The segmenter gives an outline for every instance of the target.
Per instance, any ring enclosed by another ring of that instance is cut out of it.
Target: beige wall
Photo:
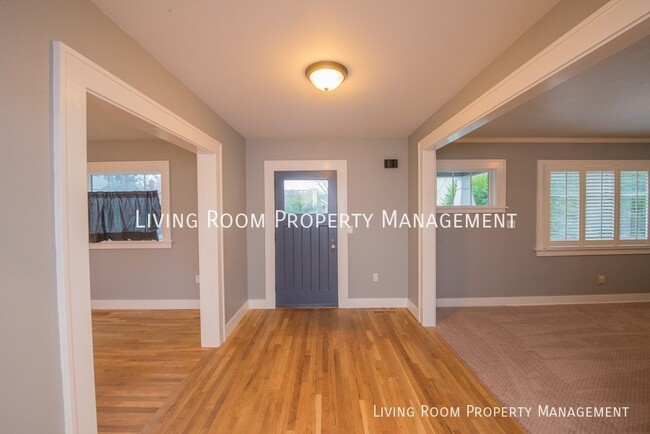
[[[172,249],[124,249],[90,250],[91,294],[93,300],[126,300],[199,299],[198,286],[195,282],[195,275],[199,274],[198,261],[198,229],[184,228],[171,228]],[[197,180],[196,155],[179,147],[161,140],[138,140],[136,141],[92,141],[88,143],[88,161],[96,162],[105,161],[169,161],[170,171],[171,213],[184,214],[197,213]]]
[[[407,149],[405,139],[363,139],[359,140],[247,140],[247,198],[248,212],[264,213],[264,160],[347,160],[348,169],[348,212],[374,213],[375,217],[370,229],[360,228],[349,236],[349,298],[377,298],[406,297],[407,254],[407,231],[400,229],[383,229],[379,228],[382,209],[395,210],[399,213],[406,212]],[[248,266],[249,298],[254,299],[264,299],[264,229],[249,229],[248,240]],[[384,158],[399,158],[399,169],[383,169]],[[372,282],[372,272],[379,272],[380,282]]]
[[[531,58],[607,2],[607,0],[563,0],[516,41],[480,73],[457,94],[428,118],[424,123],[409,136],[408,141],[410,159],[409,174],[409,202],[408,207],[410,214],[418,211],[417,195],[418,171],[416,159],[418,142],[470,103]],[[408,279],[408,295],[410,300],[417,305],[418,301],[418,274],[416,264],[418,253],[417,232],[413,229],[409,236],[409,243],[408,254],[410,265]]]
[[[237,212],[245,209],[245,151],[243,138],[87,0],[2,0],[0,4],[0,81],[2,88],[0,103],[0,141],[3,156],[0,162],[0,190],[2,241],[0,260],[0,345],[2,351],[0,370],[0,417],[3,432],[22,433],[63,433],[63,411],[58,341],[53,219],[53,167],[50,131],[50,44],[53,39],[62,41],[224,143],[224,209]],[[246,299],[246,252],[245,231],[226,233],[226,265],[227,317]]]
[[[586,159],[607,160],[650,159],[650,144],[490,144],[454,143],[443,148],[437,152],[438,159],[505,159],[507,164],[507,204],[510,212],[517,213],[516,230],[441,229],[437,230],[437,297],[442,298],[530,296],[604,294],[650,292],[650,255],[638,255],[551,257],[537,257],[535,253],[536,223],[537,160],[552,159]],[[606,275],[607,285],[596,286],[597,275]]]

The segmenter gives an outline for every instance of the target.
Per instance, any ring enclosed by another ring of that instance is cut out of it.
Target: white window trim
[[[169,161],[115,161],[111,162],[88,162],[88,180],[91,175],[112,173],[125,174],[161,173],[161,192],[163,199],[161,206],[163,215],[168,216],[170,215],[171,206]],[[89,248],[94,250],[113,249],[147,249],[172,248],[171,228],[167,225],[163,225],[163,241],[115,241],[95,243],[89,243]]]
[[[507,211],[506,200],[506,160],[500,159],[437,159],[437,172],[460,171],[476,171],[489,170],[489,197],[491,202],[489,206],[436,206],[436,213],[501,213]]]
[[[538,160],[537,193],[536,256],[573,256],[637,254],[650,254],[650,240],[619,240],[620,198],[620,171],[650,171],[650,160]],[[580,239],[576,242],[551,242],[549,232],[550,225],[549,212],[549,183],[548,176],[551,171],[576,171],[580,173],[580,208]],[[584,232],[585,218],[584,205],[585,174],[586,170],[613,170],[615,174],[615,217],[614,226],[615,236],[613,241],[584,241]]]

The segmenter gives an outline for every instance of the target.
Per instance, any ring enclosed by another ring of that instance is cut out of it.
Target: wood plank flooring
[[[105,433],[360,433],[518,433],[523,431],[513,418],[465,417],[465,405],[492,407],[500,405],[432,329],[423,329],[405,309],[296,309],[296,310],[250,310],[222,348],[206,350],[200,348],[198,311],[97,311],[93,313],[93,327],[99,432]],[[421,415],[421,405],[459,408],[460,417],[426,417]],[[386,416],[385,411],[414,408],[414,416]]]
[[[187,344],[192,341],[198,346],[198,322],[186,330],[181,326],[172,331],[161,326],[159,337],[151,342],[152,346],[164,345],[170,352],[162,352],[175,367],[168,369],[166,375],[150,374],[167,386],[161,394],[156,386],[146,381],[142,381],[143,393],[137,393],[129,378],[144,375],[144,368],[132,352],[129,357],[119,349],[124,345],[119,338],[109,337],[110,329],[129,325],[96,320],[97,326],[108,325],[102,333],[96,332],[96,340],[111,339],[102,344],[96,358],[102,368],[97,374],[99,384],[106,373],[136,367],[136,373],[123,376],[123,387],[134,388],[134,393],[123,393],[124,402],[120,401],[119,384],[113,383],[98,390],[100,412],[105,416],[112,412],[105,409],[126,407],[151,409],[173,388],[172,394],[155,414],[147,413],[149,420],[143,428],[144,433],[421,433],[472,432],[513,433],[524,432],[512,418],[465,418],[465,405],[500,406],[432,329],[423,329],[405,309],[322,309],[317,310],[258,310],[248,312],[240,325],[221,348],[206,351],[202,358],[200,350]],[[459,407],[461,417],[421,417],[421,404],[439,407]],[[415,408],[415,417],[375,417],[382,407]],[[133,396],[155,396],[158,400],[144,406]],[[117,426],[117,420],[104,418],[103,427]],[[152,359],[145,367],[159,373]],[[175,343],[186,346],[184,350],[171,350]],[[183,361],[174,358],[186,352],[189,356]],[[142,346],[146,342],[134,341],[126,345]],[[145,321],[146,312],[140,318],[132,317],[136,322]],[[188,365],[194,362],[194,368],[186,375]],[[194,340],[189,338],[190,330],[196,333]],[[134,420],[145,420],[135,415]],[[133,325],[135,331],[143,328]]]
[[[207,351],[200,348],[199,311],[171,311],[101,311],[93,311],[94,360],[99,433],[140,433],[164,403],[169,399],[180,384]]]

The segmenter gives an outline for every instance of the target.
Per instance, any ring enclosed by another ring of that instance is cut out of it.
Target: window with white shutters
[[[595,254],[631,254],[650,253],[650,245],[648,241],[648,176],[650,172],[650,161],[643,160],[627,161],[539,161],[538,166],[537,254],[541,256]]]
[[[621,171],[620,176],[620,206],[619,235],[621,240],[648,240],[648,171]]]
[[[579,172],[575,171],[550,172],[550,207],[549,211],[550,227],[550,241],[576,241],[579,239],[580,205]]]
[[[614,240],[615,194],[615,176],[614,171],[586,171],[585,178],[585,229],[584,233],[586,241],[607,240]]]

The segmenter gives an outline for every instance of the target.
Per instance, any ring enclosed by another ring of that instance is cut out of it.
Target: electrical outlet
[[[378,282],[379,280],[379,274],[377,273],[373,273],[372,277],[373,281],[374,282]]]
[[[602,275],[598,275],[597,278],[597,285],[605,285],[606,283],[606,276]]]
[[[200,282],[200,275],[195,275],[195,283],[199,284]]]

